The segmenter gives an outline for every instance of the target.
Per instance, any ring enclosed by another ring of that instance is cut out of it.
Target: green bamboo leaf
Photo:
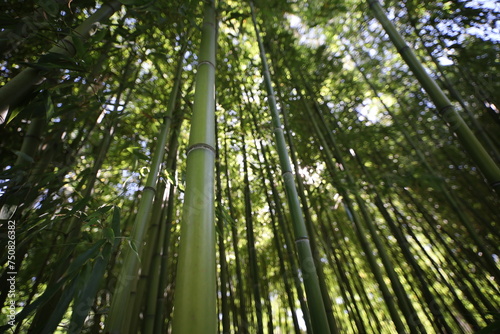
[[[84,41],[81,36],[74,33],[73,33],[69,36],[71,36],[71,40],[75,49],[75,58],[80,59],[85,55],[87,49],[85,46]]]
[[[136,244],[133,240],[129,239],[128,238],[128,243],[130,247],[130,248],[137,258],[140,258],[138,251],[137,245]]]
[[[111,226],[115,237],[118,238],[121,236],[120,227],[120,223],[121,217],[120,219],[121,210],[118,206],[114,206],[113,216],[112,218],[112,222]],[[115,241],[118,242],[118,240]]]
[[[38,63],[22,63],[25,65],[42,71],[46,71],[58,69],[66,69],[76,71],[83,71],[82,67],[76,63],[74,59],[66,55],[59,53],[54,52],[50,52],[40,57]]]
[[[111,210],[114,206],[112,205],[107,205],[99,208],[92,213],[85,217],[85,226],[96,224],[98,224],[102,219],[104,214],[105,214]]]
[[[67,271],[66,270],[66,275],[70,275],[75,272],[79,270],[85,263],[95,257],[98,253],[100,248],[106,241],[107,240],[101,239],[90,248],[86,251],[78,256],[75,260],[72,261]]]
[[[88,204],[90,200],[90,198],[83,198],[79,200],[78,200],[73,207],[69,213],[70,214],[75,214],[75,213],[83,210]]]
[[[149,160],[149,157],[143,153],[139,150],[137,149],[132,152],[134,156],[135,156],[140,160]]]
[[[175,185],[176,185],[176,183],[172,174],[173,173],[169,173],[169,171],[165,170],[163,172],[164,177],[167,179],[170,184]]]
[[[21,109],[19,108],[14,108],[10,114],[9,115],[6,121],[6,124],[10,124],[11,121],[18,116],[21,111]]]
[[[79,276],[84,280],[84,285],[79,294],[75,299],[73,307],[73,311],[70,322],[68,333],[80,333],[86,318],[90,311],[95,299],[98,290],[103,277],[112,252],[112,247],[110,243],[106,243],[103,248],[102,256],[98,256],[87,279],[84,275]]]
[[[182,172],[180,176],[180,179],[177,179],[177,183],[176,184],[180,192],[185,192],[186,177],[186,173]]]
[[[112,244],[108,242],[104,244],[101,254],[97,259],[105,259],[107,262],[112,253],[114,248],[117,243],[118,238],[115,238],[115,245]]]
[[[238,226],[237,222],[232,218],[230,214],[224,207],[220,206],[218,211],[224,221],[226,225],[234,226]]]
[[[47,121],[50,121],[54,112],[54,105],[52,99],[50,95],[47,91],[44,92],[45,98],[45,112]]]
[[[45,106],[44,102],[41,98],[37,97],[27,105],[23,107],[18,107],[13,109],[7,120],[8,125],[13,119],[21,117],[30,118],[40,116],[45,113]]]
[[[116,206],[113,205],[104,205],[106,206],[102,206],[97,209],[95,213],[97,214],[101,214],[101,215],[108,212]]]
[[[105,239],[109,242],[113,244],[115,239],[115,235],[113,229],[109,227],[105,227],[103,230],[103,235]]]
[[[140,160],[149,160],[150,158],[143,153],[142,152],[140,147],[129,147],[125,150],[131,153]]]

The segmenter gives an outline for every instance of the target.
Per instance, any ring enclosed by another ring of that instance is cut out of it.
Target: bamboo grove
[[[500,183],[500,87],[498,5],[491,1],[330,1],[132,0],[116,1],[66,0],[1,1],[0,21],[0,148],[1,152],[0,203],[1,262],[0,281],[0,332],[30,333],[497,333],[500,327],[499,261]]]

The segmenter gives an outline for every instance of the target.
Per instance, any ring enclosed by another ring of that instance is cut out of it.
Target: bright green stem
[[[268,102],[272,117],[275,136],[277,143],[280,164],[282,171],[282,175],[290,208],[295,240],[297,247],[299,261],[301,269],[311,317],[311,321],[314,333],[318,334],[336,332],[334,328],[330,329],[326,313],[316,270],[302,211],[299,200],[295,184],[294,178],[277,107],[264,48],[256,21],[253,3],[251,0],[252,19],[258,42],[263,70],[264,81],[268,95]]]
[[[0,124],[5,122],[10,108],[19,102],[28,94],[33,90],[33,87],[43,82],[44,78],[38,69],[32,68],[27,68],[20,73],[6,84],[0,88]],[[121,7],[121,2],[114,0],[104,4],[99,9],[76,28],[74,30],[72,36],[68,36],[60,41],[53,47],[49,51],[49,53],[57,53],[69,57],[73,57],[77,52],[73,41],[73,37],[85,39],[89,34],[91,30],[97,22],[101,22],[107,19],[116,11]]]
[[[193,111],[187,159],[186,185],[180,241],[179,257],[177,270],[172,333],[179,334],[217,333],[216,294],[216,271],[214,205],[215,130],[215,65],[216,31],[215,5],[213,0],[206,2],[205,6],[201,45],[195,91]]]
[[[218,232],[218,245],[220,269],[220,284],[221,304],[219,313],[222,313],[222,333],[229,333],[231,327],[229,302],[227,293],[228,289],[228,275],[226,253],[224,223],[224,219],[222,219],[222,207],[220,203],[222,203],[222,189],[220,154],[220,148],[217,140],[216,171],[216,202],[220,204],[217,208],[218,212],[217,226]]]
[[[488,181],[492,187],[500,194],[500,169],[467,125],[441,89],[426,71],[423,66],[409,47],[392,23],[387,17],[378,0],[367,0],[375,16],[380,22],[388,35],[400,54],[430,97],[442,117],[456,135],[461,140],[462,144]]]

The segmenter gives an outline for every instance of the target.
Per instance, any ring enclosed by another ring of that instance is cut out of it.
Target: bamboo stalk
[[[221,173],[220,152],[220,148],[217,140],[217,144],[216,151],[217,149],[216,166],[216,201],[219,205],[218,209],[220,214],[217,217],[218,239],[219,262],[220,266],[220,288],[221,300],[220,313],[222,313],[222,333],[230,333],[230,311],[228,297],[227,293],[228,289],[228,276],[227,271],[226,248],[225,241],[224,220],[221,213],[222,207],[222,188]]]
[[[252,202],[250,196],[251,192],[250,187],[245,139],[243,134],[241,140],[242,144],[243,162],[244,184],[245,219],[247,240],[247,248],[249,259],[251,289],[253,294],[257,321],[257,333],[262,334],[263,332],[263,323],[261,294],[259,268],[257,260],[257,253],[255,247],[254,225],[252,207]],[[242,119],[242,128],[245,128],[244,124]]]
[[[439,190],[443,193],[446,199],[457,215],[459,219],[467,230],[481,252],[485,255],[483,258],[486,265],[494,277],[499,277],[500,273],[493,259],[493,256],[489,250],[485,247],[486,243],[476,231],[473,227],[471,221],[465,214],[461,206],[457,202],[455,198],[454,193],[450,191],[444,182],[439,182],[436,187]],[[442,179],[430,165],[425,157],[423,153],[404,127],[400,127],[400,131],[408,142],[414,149],[420,161],[430,175],[434,176],[438,180]],[[393,120],[397,120],[395,116],[392,112],[379,96],[375,87],[358,64],[356,62],[352,54],[348,53],[355,63],[357,69],[362,75],[384,108],[389,114]]]
[[[193,111],[187,156],[186,187],[184,203],[176,281],[172,333],[177,334],[217,333],[216,296],[216,273],[214,207],[215,125],[215,63],[216,31],[215,2],[212,0],[205,3],[198,71],[196,77],[196,82]]]
[[[240,251],[238,245],[239,238],[237,228],[235,224],[231,224],[231,235],[233,251],[235,256],[235,264],[238,298],[239,301],[238,310],[239,325],[238,330],[239,333],[247,333],[248,321],[246,307],[246,297],[244,292]],[[224,144],[224,150],[226,177],[226,185],[227,193],[226,195],[228,203],[230,216],[233,217],[235,211],[233,201],[233,197],[231,193],[231,176],[229,168],[228,156],[227,141],[225,137]]]

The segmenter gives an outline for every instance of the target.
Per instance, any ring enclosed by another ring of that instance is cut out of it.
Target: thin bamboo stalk
[[[243,334],[248,332],[248,321],[246,307],[246,298],[243,286],[243,278],[241,264],[241,258],[238,243],[239,239],[236,224],[231,224],[231,235],[233,251],[235,256],[235,264],[238,298],[239,302],[238,309],[238,313],[239,323],[238,332]],[[229,213],[232,219],[235,212],[231,191],[231,177],[228,158],[227,140],[225,138],[224,143],[225,171],[226,171],[226,187],[227,191],[226,195],[229,208]]]
[[[434,319],[433,324],[438,327],[441,333],[451,333],[452,331],[445,319],[439,305],[428,288],[428,282],[424,279],[425,274],[415,259],[410,249],[410,245],[400,229],[396,225],[394,221],[385,207],[378,189],[374,186],[374,182],[372,177],[368,170],[365,166],[359,154],[352,151],[352,154],[365,174],[370,184],[370,188],[375,197],[375,204],[384,218],[397,241],[406,260],[410,265],[414,271],[414,276],[416,276],[420,284],[420,288],[424,298]]]
[[[220,289],[221,301],[220,312],[222,315],[222,333],[230,333],[230,311],[228,297],[228,276],[227,269],[226,250],[225,239],[224,220],[222,214],[222,189],[221,172],[220,149],[218,137],[216,140],[216,201],[218,206],[219,214],[217,215],[218,243],[220,274]],[[217,124],[215,124],[215,125],[217,129]]]
[[[283,178],[292,219],[295,238],[301,268],[309,307],[311,314],[311,321],[314,333],[324,333],[337,332],[337,328],[330,328],[326,314],[324,303],[320,287],[319,282],[307,231],[295,184],[293,173],[280,119],[276,103],[275,95],[272,87],[272,83],[264,47],[257,24],[253,1],[250,2],[253,23],[259,48],[265,85],[268,96],[268,101],[271,112],[272,120]]]
[[[150,279],[145,282],[148,286],[149,284],[147,292],[138,292],[138,295],[144,294],[144,316],[143,333],[153,333],[157,298],[161,268],[160,262],[166,233],[168,226],[164,220],[164,208],[163,204],[165,199],[165,194],[167,194],[165,180],[159,180],[157,188],[158,196],[155,200],[154,206],[157,209],[152,211],[158,213],[152,215],[152,220],[156,215],[158,227],[149,232],[154,235],[155,233],[154,248],[152,248],[151,261],[149,272]],[[159,203],[157,205],[157,199]]]
[[[257,320],[257,329],[258,333],[263,333],[262,307],[260,281],[259,270],[257,258],[257,253],[255,247],[254,225],[252,207],[252,202],[250,196],[251,191],[250,188],[247,157],[245,141],[245,136],[242,135],[243,168],[244,176],[244,191],[245,213],[245,217],[247,241],[247,247],[249,259],[250,271],[250,278],[252,290],[254,297],[255,309]],[[241,128],[244,128],[243,123]]]
[[[170,319],[169,314],[164,316],[165,304],[165,291],[168,285],[168,272],[173,271],[169,263],[169,250],[171,243],[171,234],[174,209],[174,197],[177,188],[174,184],[170,184],[164,210],[164,222],[165,228],[161,235],[162,239],[161,241],[162,247],[155,258],[155,265],[161,268],[158,278],[153,281],[154,286],[150,289],[148,300],[148,305],[146,309],[146,314],[155,313],[154,320],[153,329],[150,333],[157,333],[164,332],[164,328],[165,319]],[[174,127],[166,163],[170,173],[174,174],[176,169],[176,162],[178,151],[179,135],[183,120],[179,120]],[[150,299],[155,299],[155,305],[151,305]],[[148,324],[144,332],[148,334]]]

